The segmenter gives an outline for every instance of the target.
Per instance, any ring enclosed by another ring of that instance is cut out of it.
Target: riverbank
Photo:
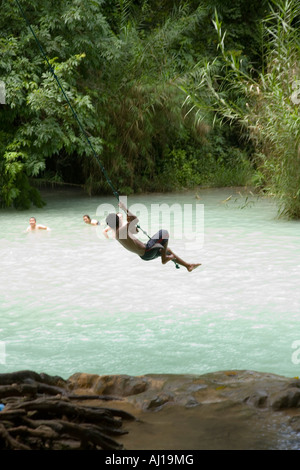
[[[252,371],[221,371],[202,375],[146,375],[140,376],[118,375],[104,375],[77,373],[66,380],[32,372],[25,372],[0,375],[1,387],[22,382],[28,384],[38,383],[46,384],[44,391],[49,390],[56,395],[50,399],[66,401],[68,395],[82,407],[97,407],[114,410],[118,410],[135,418],[123,421],[122,428],[126,432],[114,438],[124,450],[300,450],[300,379]],[[5,407],[8,412],[13,401],[11,397]]]
[[[202,375],[147,375],[138,377],[122,376],[101,376],[85,374],[74,374],[67,382],[69,387],[76,393],[96,393],[113,395],[123,400],[109,403],[113,407],[119,407],[133,414],[139,420],[126,423],[128,434],[122,438],[122,442],[127,450],[167,449],[172,450],[277,450],[300,449],[300,381],[297,377],[292,379],[272,374],[249,371],[223,371]]]

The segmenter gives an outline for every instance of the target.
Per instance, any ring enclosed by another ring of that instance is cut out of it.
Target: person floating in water
[[[94,219],[91,219],[89,215],[85,215],[83,216],[83,220],[86,224],[95,225],[100,225],[100,222]]]
[[[50,229],[50,228],[44,225],[38,224],[37,225],[35,217],[31,217],[29,220],[29,224],[30,224],[26,230],[26,232],[38,230],[45,230],[49,231]]]
[[[142,242],[134,235],[138,233],[137,223],[138,225],[138,218],[128,210],[124,204],[120,201],[119,205],[121,209],[123,209],[127,216],[127,220],[123,220],[123,217],[118,213],[111,213],[106,218],[107,225],[112,229],[114,237],[123,247],[139,256],[146,261],[152,260],[161,257],[162,264],[165,264],[171,261],[183,266],[190,272],[202,264],[187,263],[174,254],[172,250],[168,247],[169,235],[168,231],[163,229],[159,230],[146,244]]]

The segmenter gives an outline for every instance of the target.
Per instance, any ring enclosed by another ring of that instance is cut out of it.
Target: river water
[[[161,227],[162,213],[174,208],[163,221],[164,227],[170,231],[170,247],[180,256],[189,261],[203,263],[199,268],[190,273],[183,267],[177,270],[172,262],[164,266],[157,260],[147,262],[125,250],[114,240],[107,240],[102,233],[104,226],[93,227],[83,223],[82,216],[87,213],[103,221],[105,210],[117,202],[113,197],[90,198],[77,191],[57,190],[43,193],[48,204],[43,208],[26,211],[4,210],[0,211],[0,245],[1,261],[0,284],[0,373],[27,369],[67,378],[75,372],[139,375],[157,373],[184,374],[200,374],[227,369],[248,369],[293,377],[300,375],[300,265],[299,222],[276,219],[277,207],[271,199],[258,197],[238,188],[202,189],[196,192],[131,196],[127,201],[129,208],[139,209],[140,225],[152,234]],[[48,225],[52,230],[24,233],[33,214],[39,223]]]

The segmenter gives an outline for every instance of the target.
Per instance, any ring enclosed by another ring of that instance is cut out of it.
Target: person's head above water
[[[83,216],[83,221],[86,223],[90,224],[91,223],[91,219],[89,215],[87,215],[87,214]]]
[[[112,228],[114,230],[118,230],[120,225],[120,214],[110,213],[106,218],[106,222],[108,226]]]

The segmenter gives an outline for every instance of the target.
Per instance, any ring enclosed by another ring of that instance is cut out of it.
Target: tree
[[[161,1],[137,0],[58,0],[54,3],[50,0],[7,0],[2,7],[0,22],[0,80],[6,84],[7,104],[0,107],[0,129],[1,135],[0,154],[1,204],[6,206],[27,207],[32,203],[43,204],[33,184],[39,179],[83,185],[90,195],[111,191],[99,160],[120,192],[170,189],[204,182],[205,174],[212,174],[220,161],[225,162],[230,171],[234,171],[235,160],[230,157],[238,153],[237,145],[233,148],[236,135],[218,130],[208,134],[206,130],[212,128],[210,120],[195,126],[191,114],[183,105],[182,77],[197,63],[214,60],[217,47],[211,17],[216,0],[190,1],[165,0]],[[248,7],[248,18],[244,14],[246,0],[238,0],[238,8],[233,10],[230,2],[223,2],[222,14],[225,22],[235,24],[231,36],[231,44],[236,43],[245,56],[258,9]],[[18,8],[20,4],[40,44],[35,39]],[[59,79],[66,96],[60,91],[54,76]],[[85,132],[93,146],[94,152],[84,139]],[[41,44],[49,63],[38,48]],[[71,104],[76,114],[72,113],[67,101]],[[240,21],[245,27],[237,27]],[[77,116],[82,126],[78,125]]]
[[[30,178],[40,174],[46,169],[46,160],[59,155],[71,156],[75,154],[81,156],[90,154],[63,96],[59,91],[51,72],[39,50],[32,34],[22,16],[15,1],[10,0],[2,6],[0,25],[0,47],[1,53],[0,76],[6,87],[6,105],[0,108],[0,123],[2,135],[0,153],[1,189],[1,204],[27,208],[31,203],[43,205],[38,193],[30,184]],[[99,34],[97,44],[103,34],[106,23],[98,9],[100,1],[57,1],[54,6],[52,1],[41,2],[23,0],[22,5],[23,10],[45,51],[51,67],[60,80],[68,98],[75,106],[87,131],[92,132],[97,124],[95,113],[90,97],[80,85],[79,78],[86,73],[86,61],[90,66],[95,63],[97,56],[93,46],[95,33]],[[96,138],[94,144],[97,150],[101,151],[101,140]]]
[[[299,81],[300,45],[299,30],[300,6],[296,0],[274,0],[270,8],[270,12],[261,23],[261,44],[263,52],[261,70],[254,69],[234,50],[226,50],[226,34],[222,30],[217,13],[214,22],[218,35],[220,56],[210,63],[200,63],[185,82],[183,87],[187,95],[187,102],[197,108],[198,118],[201,119],[204,110],[208,110],[216,119],[239,126],[240,133],[247,136],[254,146],[253,162],[256,167],[256,181],[264,190],[277,197],[280,207],[280,214],[293,218],[300,218],[300,182],[299,159],[300,146]]]

